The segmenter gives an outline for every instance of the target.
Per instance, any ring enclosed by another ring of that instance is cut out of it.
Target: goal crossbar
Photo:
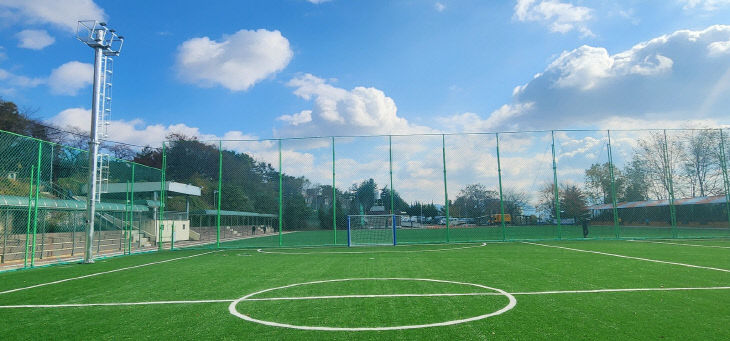
[[[369,245],[397,245],[397,237],[396,230],[400,223],[400,217],[396,215],[348,215],[347,234],[348,246]]]

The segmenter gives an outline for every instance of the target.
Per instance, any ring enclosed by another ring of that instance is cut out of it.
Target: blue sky
[[[426,0],[360,1],[333,0],[201,1],[0,0],[0,96],[32,110],[34,116],[64,127],[88,130],[92,50],[72,38],[77,19],[103,19],[127,38],[121,56],[116,59],[111,140],[156,146],[172,131],[207,139],[449,132],[577,128],[665,128],[727,125],[730,97],[730,0],[607,1],[553,0],[481,1]],[[546,160],[544,137],[528,139],[534,146],[515,142],[512,151],[523,155],[512,168],[522,187],[537,186],[537,178],[518,173]],[[576,178],[597,156],[586,145],[600,149],[604,137],[561,136],[569,157],[583,156],[574,171]],[[310,178],[326,183],[326,140],[306,146],[317,152],[291,151],[292,164],[311,165]],[[424,156],[411,166],[431,180],[412,185],[439,188],[438,161]],[[353,148],[351,161],[362,171],[382,169],[383,164],[358,155],[363,148]],[[272,144],[260,143],[234,149],[259,154],[262,159],[275,160]],[[463,176],[462,184],[491,179],[495,175],[487,172]],[[402,146],[404,154],[424,152],[411,141]],[[419,177],[404,168],[403,179],[418,181]],[[482,155],[488,164],[492,155]]]
[[[0,96],[35,110],[36,116],[61,124],[85,126],[77,122],[63,122],[71,116],[57,117],[63,110],[90,108],[88,67],[68,68],[65,78],[56,80],[58,90],[54,91],[49,77],[55,69],[72,62],[91,64],[92,51],[73,39],[74,21],[94,16],[105,20],[127,38],[124,49],[116,64],[113,120],[134,122],[137,130],[149,125],[173,126],[180,124],[199,129],[199,134],[221,136],[234,129],[247,136],[268,137],[331,134],[405,132],[427,130],[461,131],[474,126],[490,131],[512,128],[534,129],[534,119],[525,114],[498,125],[483,123],[504,105],[520,104],[513,88],[530,84],[535,74],[543,73],[564,52],[574,51],[584,45],[604,50],[610,55],[624,52],[636,45],[681,30],[702,31],[714,25],[725,24],[730,14],[730,2],[721,0],[648,2],[638,1],[416,1],[312,1],[301,0],[222,2],[179,1],[172,4],[152,1],[104,1],[72,0],[63,2],[0,0],[0,43],[2,54],[0,69],[12,75],[0,79]],[[346,92],[359,87],[376,91],[371,100],[392,99],[396,117],[367,112],[380,125],[345,122],[342,127],[307,127],[301,123],[295,126],[277,118],[313,109],[315,117],[319,111],[315,100],[328,90],[311,90],[308,98],[296,95],[292,81],[309,77]],[[219,44],[242,30],[253,34],[236,42],[237,55],[209,60],[208,64],[239,61],[242,66],[224,71],[208,65],[180,66],[181,48],[188,41],[204,38]],[[251,58],[249,45],[267,40],[257,33],[277,33],[286,50]],[[22,47],[21,31],[42,32],[54,42],[48,46]],[[536,89],[530,97],[538,116],[554,116],[560,113],[541,111],[540,99],[550,93],[550,85]],[[633,111],[635,105],[644,113],[630,113],[638,118],[657,113],[655,107],[629,103],[611,110]],[[551,121],[555,124],[545,128],[599,127],[598,122]],[[224,83],[221,78],[244,78],[256,68],[254,80],[242,87]],[[455,120],[468,113],[477,118],[475,122]],[[730,38],[726,35],[711,38],[720,42]],[[718,118],[704,112],[696,118]],[[586,77],[602,77],[589,72]],[[560,105],[546,109],[562,110]],[[727,53],[717,59],[729,59]],[[600,102],[604,98],[585,99]],[[444,121],[460,124],[444,125]]]

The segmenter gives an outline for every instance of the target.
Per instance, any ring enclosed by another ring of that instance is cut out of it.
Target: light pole
[[[94,20],[78,21],[76,36],[78,40],[93,48],[95,52],[92,106],[89,148],[89,165],[87,203],[87,215],[86,248],[84,258],[84,263],[93,263],[93,240],[95,208],[97,197],[98,147],[99,147],[98,130],[100,111],[100,105],[107,99],[102,97],[102,65],[108,56],[119,56],[124,40],[123,36],[118,36],[114,30],[108,28],[105,23]]]

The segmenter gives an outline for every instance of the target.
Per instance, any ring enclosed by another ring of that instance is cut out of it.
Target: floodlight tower
[[[76,38],[93,49],[95,54],[93,88],[90,137],[89,146],[89,166],[87,200],[87,224],[84,263],[93,263],[93,241],[95,210],[95,202],[99,200],[97,184],[100,166],[102,162],[98,155],[99,143],[99,126],[105,131],[107,113],[103,107],[110,99],[111,94],[106,95],[106,90],[112,84],[107,79],[107,72],[110,65],[110,57],[119,55],[125,38],[118,35],[114,30],[107,27],[106,23],[93,20],[78,21],[77,27]]]

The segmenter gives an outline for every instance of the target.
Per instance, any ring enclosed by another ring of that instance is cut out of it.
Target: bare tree
[[[685,133],[682,140],[684,141],[681,155],[683,163],[682,176],[687,179],[687,188],[681,187],[685,192],[684,194],[693,197],[711,195],[716,195],[722,193],[722,183],[720,157],[720,140],[719,131],[709,130],[692,130]]]

